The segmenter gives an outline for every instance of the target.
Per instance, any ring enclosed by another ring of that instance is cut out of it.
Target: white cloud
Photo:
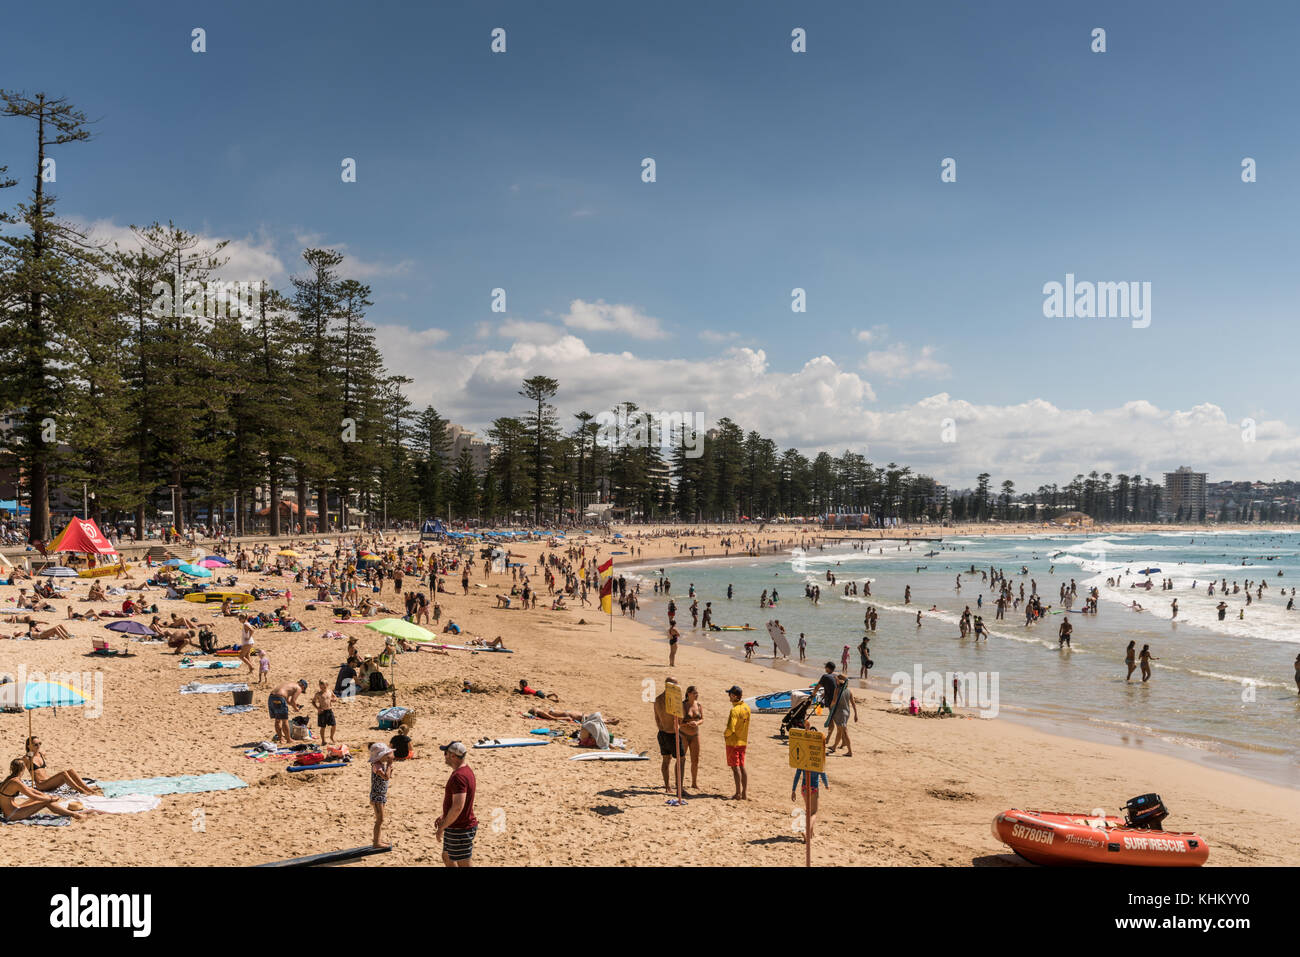
[[[254,281],[264,279],[274,282],[285,276],[285,266],[276,251],[274,241],[265,235],[234,238],[196,233],[203,247],[211,248],[224,239],[230,240],[219,255],[228,262],[215,273],[215,278],[225,281]],[[125,250],[137,250],[143,245],[131,227],[117,224],[109,220],[97,220],[91,223],[75,222],[97,242],[115,244]]]
[[[647,315],[635,306],[622,304],[608,304],[602,298],[593,303],[574,298],[563,321],[568,328],[589,332],[613,332],[643,340],[667,338],[659,319]]]
[[[972,487],[979,472],[991,471],[998,483],[1010,478],[1022,492],[1049,483],[1066,484],[1079,472],[1141,473],[1158,481],[1162,472],[1186,463],[1209,473],[1211,480],[1279,477],[1300,472],[1300,433],[1283,422],[1256,414],[1255,442],[1242,442],[1240,417],[1211,404],[1168,410],[1140,397],[1105,409],[1067,409],[1038,398],[1011,405],[980,405],[943,392],[900,406],[880,409],[870,382],[826,356],[813,357],[791,372],[773,369],[764,350],[737,347],[700,359],[644,358],[629,352],[594,352],[581,338],[545,323],[510,322],[495,331],[520,333],[503,349],[446,350],[444,336],[422,337],[403,326],[380,326],[380,345],[394,370],[415,379],[409,390],[417,408],[432,401],[442,414],[469,428],[484,429],[495,417],[523,414],[519,385],[528,375],[549,375],[561,384],[556,403],[562,425],[571,427],[576,410],[596,412],[628,399],[651,410],[701,413],[710,424],[723,416],[803,453],[858,451],[879,465],[894,461],[958,487]],[[955,421],[956,442],[943,442],[945,419]]]
[[[905,344],[896,342],[882,349],[869,352],[861,364],[864,371],[891,379],[903,379],[915,377],[946,377],[951,371],[949,366],[935,357],[934,346],[924,346],[918,351],[911,350]]]
[[[733,331],[723,332],[705,329],[699,332],[698,337],[704,341],[717,344],[736,341],[740,338],[740,333]]]

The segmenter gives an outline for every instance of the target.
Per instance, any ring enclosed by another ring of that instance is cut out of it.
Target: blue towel
[[[247,783],[232,774],[221,772],[202,775],[192,775],[100,782],[104,797],[118,797],[135,794],[162,795],[182,793],[187,794],[227,790],[248,787]]]
[[[227,715],[244,713],[256,710],[255,706],[251,705],[224,705],[219,708],[220,713]]]
[[[183,669],[200,669],[209,670],[232,669],[240,667],[241,663],[237,661],[232,662],[228,661],[203,661],[199,662],[183,662],[178,666]]]

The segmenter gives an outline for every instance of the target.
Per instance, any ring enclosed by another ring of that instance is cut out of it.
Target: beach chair
[[[124,656],[128,656],[128,652],[124,651],[115,650],[110,647],[106,639],[92,638],[92,655],[108,657]]]

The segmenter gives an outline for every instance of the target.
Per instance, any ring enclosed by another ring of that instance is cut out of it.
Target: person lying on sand
[[[58,799],[41,793],[31,788],[21,780],[26,768],[25,762],[22,758],[11,761],[9,774],[0,784],[0,811],[6,821],[13,822],[43,813],[81,820],[97,811],[75,811],[63,806]],[[19,803],[19,797],[28,799]]]
[[[504,648],[504,640],[499,636],[491,641],[480,638],[475,638],[471,639],[466,643],[469,645],[490,648]]]
[[[531,687],[526,679],[520,679],[518,688],[513,692],[519,694],[533,696],[558,702],[558,695],[554,693],[546,693]]]
[[[61,625],[57,625],[37,631],[37,626],[43,623],[31,622],[25,635],[28,639],[39,640],[67,639],[73,636]],[[12,637],[19,637],[18,634]]]
[[[90,795],[97,793],[72,769],[67,769],[57,772],[50,772],[47,768],[47,760],[41,749],[42,745],[39,737],[28,737],[25,742],[26,755],[23,759],[37,789],[46,792],[53,791],[65,785],[81,793]]]
[[[527,715],[553,721],[572,721],[576,723],[581,723],[585,716],[582,712],[568,711],[553,711],[534,706],[528,709]],[[603,717],[605,725],[619,725],[619,719],[612,717]]]
[[[102,617],[92,609],[84,613],[74,612],[71,605],[68,606],[68,620],[79,620],[97,621]]]

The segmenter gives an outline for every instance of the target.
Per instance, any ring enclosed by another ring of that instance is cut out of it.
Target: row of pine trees
[[[105,246],[58,216],[46,169],[52,152],[89,139],[86,117],[65,99],[0,90],[0,121],[28,123],[35,147],[31,194],[9,206],[2,201],[20,180],[0,168],[0,403],[12,420],[3,446],[31,508],[31,538],[50,538],[50,489],[87,490],[91,516],[144,529],[157,509],[175,501],[178,531],[195,515],[222,516],[233,506],[238,531],[263,526],[273,534],[291,531],[276,503],[288,496],[317,513],[312,530],[362,523],[348,512],[359,509],[369,523],[434,516],[471,520],[580,520],[589,503],[610,501],[625,519],[711,521],[863,512],[903,520],[1022,518],[1012,482],[995,495],[983,473],[976,489],[948,503],[933,480],[894,463],[877,467],[855,452],[809,458],[723,417],[698,443],[667,428],[667,443],[607,443],[597,416],[585,410],[561,424],[554,403],[560,383],[540,374],[521,383],[521,415],[496,419],[486,435],[494,448],[490,467],[480,475],[467,448],[449,461],[448,422],[432,407],[416,411],[403,390],[411,381],[386,370],[366,313],[372,305],[370,287],[350,277],[344,255],[327,248],[307,248],[286,289],[259,282],[256,303],[244,312],[214,308],[201,293],[225,266],[224,242],[210,243],[172,222],[132,227],[137,241],[128,249]],[[1105,520],[1153,521],[1159,498],[1149,479],[1092,475],[1062,488],[1044,486],[1030,499],[1042,507],[1035,518],[1076,507]],[[640,411],[627,401],[614,409],[623,419]]]

